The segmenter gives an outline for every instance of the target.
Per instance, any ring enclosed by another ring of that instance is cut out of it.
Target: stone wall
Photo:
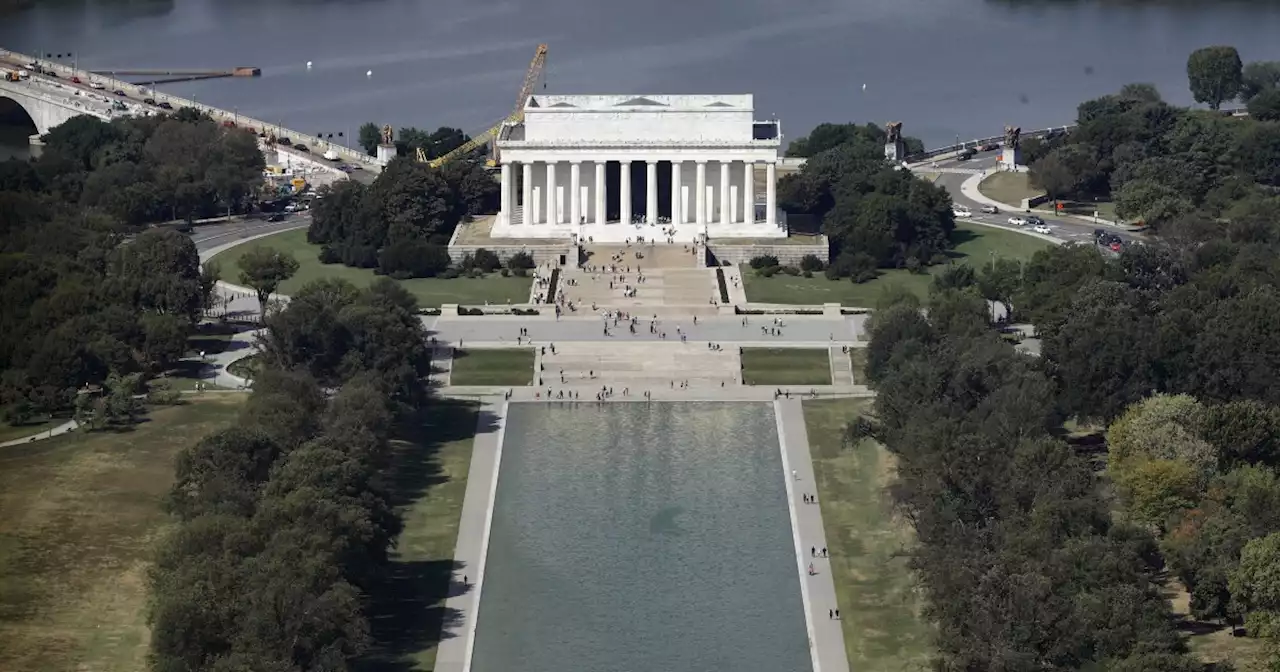
[[[483,245],[470,245],[450,244],[448,250],[451,260],[456,263],[463,259],[468,254],[473,254],[479,249],[486,249],[496,254],[504,263],[512,256],[520,252],[525,252],[529,254],[537,265],[550,264],[554,266],[560,265],[560,256],[564,255],[566,264],[571,265],[575,263],[576,253],[568,243],[541,245],[507,245],[492,243]]]
[[[825,262],[829,262],[829,243],[826,236],[816,236],[817,242],[810,244],[718,244],[713,237],[707,244],[708,251],[721,266],[726,262],[733,265],[746,263],[755,257],[767,255],[775,256],[781,265],[798,266],[804,256],[812,254]]]

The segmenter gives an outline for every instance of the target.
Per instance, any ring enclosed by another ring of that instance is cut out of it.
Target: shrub
[[[522,269],[532,269],[536,265],[531,255],[525,252],[518,252],[510,257],[507,261],[507,267],[513,270]]]
[[[759,276],[769,278],[767,277],[772,277],[779,271],[779,267],[775,265],[756,269],[755,273]]]
[[[457,269],[453,268],[448,268],[439,273],[438,277],[444,279],[454,279],[459,277],[460,273]]]
[[[463,306],[459,306],[458,311],[459,315],[464,316],[478,316],[483,315],[483,311],[478,308],[472,308]]]
[[[779,266],[780,271],[787,275],[794,276],[798,276],[801,270],[793,266]]]
[[[750,267],[757,270],[770,267],[775,267],[779,265],[779,262],[776,256],[770,255],[761,255],[752,258],[749,263]]]
[[[467,277],[474,279],[483,278],[485,274],[480,268],[471,268],[467,273]]]
[[[848,258],[849,270],[849,275],[854,283],[859,283],[867,282],[874,279],[878,276],[877,265],[875,258],[864,252],[859,252],[852,255]]]
[[[511,313],[518,315],[539,315],[540,313],[537,309],[527,308],[513,308]]]
[[[342,257],[337,250],[328,245],[323,245],[320,250],[318,257],[319,261],[323,264],[333,264],[342,262]]]
[[[174,405],[178,404],[181,399],[181,394],[178,390],[174,389],[168,381],[158,380],[152,382],[149,386],[146,399],[147,403],[151,405],[163,406]]]
[[[366,245],[344,245],[340,251],[341,260],[344,265],[360,268],[374,268],[379,266],[379,256],[378,251],[375,247]]]
[[[948,263],[951,260],[945,254],[941,253],[935,253],[930,259],[930,265],[940,265]]]
[[[529,273],[527,268],[516,268],[512,270],[513,274],[518,277],[527,277]]]
[[[35,417],[35,408],[26,398],[18,400],[5,409],[3,416],[6,423],[12,426],[20,426],[28,423]]]
[[[800,261],[800,269],[810,272],[819,271],[823,270],[826,264],[814,254],[803,255]],[[805,277],[811,277],[811,272],[809,276]]]
[[[424,241],[400,241],[385,247],[379,257],[379,271],[394,277],[407,273],[409,277],[432,277],[440,274],[448,268],[450,261],[447,249],[442,246],[429,244]]]
[[[503,277],[509,277],[510,273],[510,269],[504,267],[500,269],[500,275]]]
[[[804,270],[801,275],[805,278],[812,278],[814,273],[810,270]]]
[[[474,257],[474,266],[486,273],[492,272],[501,266],[501,261],[497,254],[486,249],[481,248],[476,250]]]

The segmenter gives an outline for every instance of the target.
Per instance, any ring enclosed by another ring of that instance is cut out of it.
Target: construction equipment
[[[499,164],[496,148],[496,138],[505,125],[523,121],[525,105],[544,69],[547,52],[547,44],[539,44],[527,71],[513,112],[498,124],[473,138],[466,143],[443,155],[429,161],[422,147],[417,148],[416,153],[417,160],[435,168],[459,156],[465,156],[488,142],[495,142],[490,158],[486,162],[486,167],[493,167]]]

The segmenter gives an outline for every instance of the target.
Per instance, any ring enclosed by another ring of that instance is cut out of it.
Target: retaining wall
[[[473,254],[480,249],[484,249],[494,253],[505,263],[510,257],[520,252],[525,252],[531,256],[536,265],[549,264],[553,266],[560,266],[560,257],[564,255],[566,264],[574,264],[577,255],[569,244],[537,245],[505,245],[493,243],[480,245],[468,245],[450,244],[448,250],[451,260],[456,263],[464,258],[468,254]]]
[[[708,252],[713,256],[716,263],[722,265],[726,262],[732,265],[747,263],[754,257],[769,255],[776,257],[781,265],[798,266],[802,258],[807,255],[814,255],[825,263],[829,261],[829,242],[826,236],[816,236],[817,242],[810,244],[770,244],[766,243],[746,245],[726,244],[717,244],[714,238],[707,243]]]

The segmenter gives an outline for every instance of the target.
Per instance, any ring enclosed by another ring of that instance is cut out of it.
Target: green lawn
[[[746,265],[741,268],[747,301],[761,303],[812,305],[835,302],[847,307],[871,308],[887,286],[897,284],[923,298],[927,297],[933,274],[942,271],[945,265],[929,266],[929,273],[913,274],[903,269],[884,270],[877,279],[863,283],[854,283],[847,279],[833,281],[818,273],[811,278],[778,274],[770,278],[760,277]],[[1027,260],[1037,251],[1048,247],[1052,243],[1025,234],[977,225],[958,223],[951,237],[956,247],[949,253],[955,262],[972,264],[989,263],[994,256]]]
[[[743,348],[741,358],[743,382],[748,385],[831,385],[830,357],[827,349],[785,348]]]
[[[887,489],[894,475],[895,464],[891,454],[869,439],[844,449],[841,444],[842,428],[872,402],[858,398],[804,401],[803,406],[826,538],[832,558],[831,564],[849,666],[851,670],[904,671],[926,671],[931,650],[931,627],[922,619],[923,595],[908,567],[906,554],[915,540],[909,525],[892,510]]]
[[[1036,197],[1045,193],[1043,190],[1032,187],[1029,183],[1029,174],[1025,172],[1017,172],[997,171],[982,180],[978,186],[980,193],[989,198],[1014,207],[1021,207],[1023,199]]]
[[[256,378],[259,366],[258,361],[258,355],[249,355],[233,362],[227,367],[227,372],[232,375],[251,380]]]
[[[253,247],[264,246],[291,253],[299,261],[299,269],[293,277],[281,284],[279,292],[286,295],[296,291],[310,281],[322,278],[342,278],[362,287],[368,285],[377,277],[372,270],[348,267],[340,264],[323,264],[318,261],[319,247],[306,242],[306,229],[297,229],[276,234],[234,247],[215,256],[212,260],[220,266],[223,281],[239,283],[237,260]],[[448,279],[424,278],[399,281],[403,286],[416,297],[421,307],[438,307],[444,304],[484,305],[486,301],[493,304],[528,303],[532,277],[504,277],[495,273],[479,279],[463,278]]]
[[[862,347],[850,348],[848,355],[850,362],[851,370],[853,374],[855,384],[866,384],[868,383],[865,371],[867,363],[867,348]]]
[[[439,399],[420,411],[415,420],[398,426],[393,442],[393,460],[389,471],[394,504],[402,517],[403,527],[393,550],[387,580],[370,591],[373,649],[358,668],[367,672],[407,672],[432,670],[445,619],[444,601],[448,594],[453,558],[477,420],[477,406],[471,403]],[[450,624],[448,637],[465,636],[462,623]]]
[[[512,349],[472,349],[455,351],[450,378],[450,385],[524,386],[532,384],[534,373],[535,351],[531,348],[516,348]]]
[[[1110,201],[1091,201],[1087,202],[1079,201],[1062,201],[1063,212],[1070,214],[1088,217],[1092,217],[1096,211],[1100,218],[1112,221],[1117,221],[1117,217],[1114,204]]]
[[[205,434],[233,424],[244,395],[210,395],[188,404],[152,410],[147,420],[125,430],[71,434],[0,451],[0,577],[0,670],[130,672],[147,669],[146,576],[155,540],[172,522],[161,506],[172,481],[175,454]]]

